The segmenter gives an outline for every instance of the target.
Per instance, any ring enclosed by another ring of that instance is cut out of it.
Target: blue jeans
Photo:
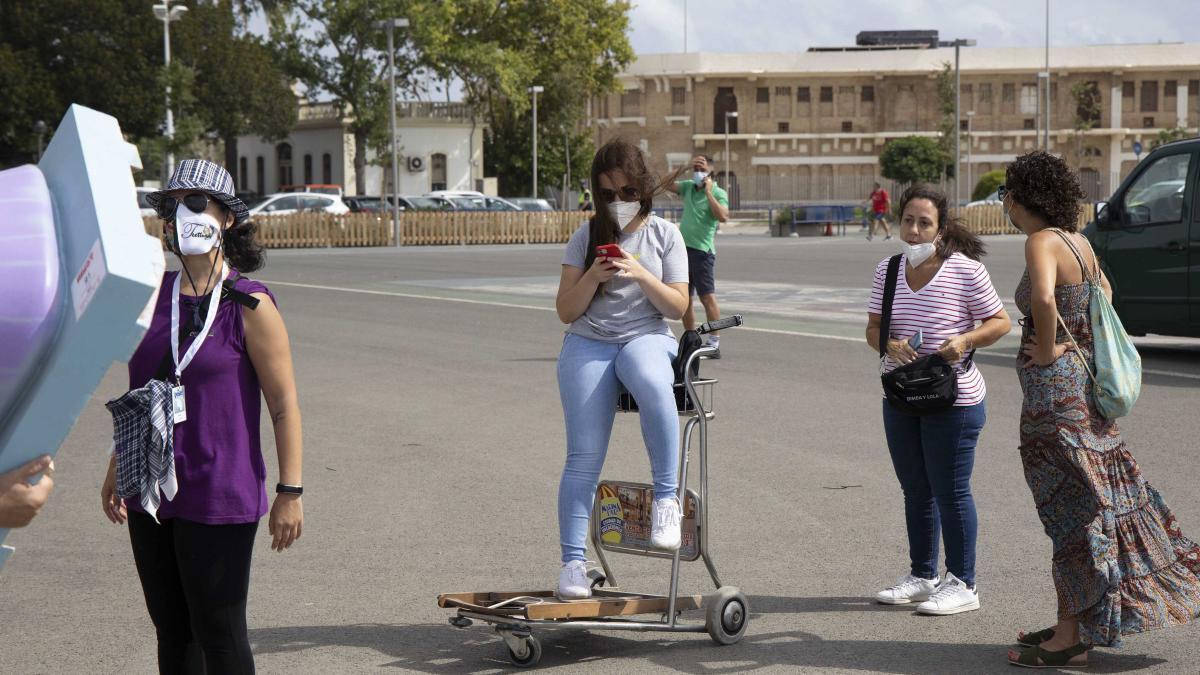
[[[883,420],[892,462],[903,491],[912,574],[929,580],[937,575],[939,528],[946,548],[946,568],[970,587],[975,583],[975,553],[977,533],[977,514],[970,486],[975,448],[986,419],[985,404],[952,408],[939,413],[918,417],[899,412],[885,399],[883,403]]]
[[[674,375],[671,362],[678,350],[678,344],[672,335],[642,335],[626,343],[607,343],[568,333],[564,341],[557,365],[557,375],[566,428],[567,456],[558,492],[558,512],[562,561],[584,560],[590,515],[614,420],[620,385],[624,385],[638,403],[642,435],[649,453],[655,497],[673,495],[677,492],[679,457],[679,425],[673,387]]]

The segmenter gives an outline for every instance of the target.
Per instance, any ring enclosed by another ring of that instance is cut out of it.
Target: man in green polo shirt
[[[718,303],[715,294],[715,254],[714,235],[720,222],[727,222],[729,213],[727,192],[715,184],[713,159],[706,155],[698,155],[693,160],[693,179],[676,182],[668,188],[680,195],[683,202],[683,213],[679,226],[685,242],[689,265],[689,291],[699,297],[708,321],[720,319]],[[689,304],[682,318],[685,329],[691,330],[697,326],[690,294]],[[719,347],[719,335],[712,332],[709,342],[710,346]]]

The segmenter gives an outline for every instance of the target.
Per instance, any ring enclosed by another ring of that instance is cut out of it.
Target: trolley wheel
[[[719,589],[706,600],[706,630],[714,642],[721,645],[730,645],[739,642],[745,633],[749,618],[749,605],[745,596],[736,587],[726,586]]]
[[[507,647],[511,662],[516,666],[522,668],[527,668],[532,667],[539,663],[542,656],[542,648],[540,642],[531,635],[521,639],[520,654],[511,647]]]
[[[594,589],[605,585],[607,580],[606,576],[601,568],[591,568],[587,570],[587,576],[590,582],[590,587]]]

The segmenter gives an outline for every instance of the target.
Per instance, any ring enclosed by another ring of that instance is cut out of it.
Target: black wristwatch
[[[304,487],[296,485],[286,485],[281,483],[277,483],[276,490],[276,494],[287,494],[302,495]]]

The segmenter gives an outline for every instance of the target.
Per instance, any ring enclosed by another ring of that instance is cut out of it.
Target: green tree
[[[1186,128],[1175,127],[1177,128],[1166,129],[1159,131],[1157,137],[1151,144],[1151,148],[1155,148],[1161,145],[1179,140],[1181,140],[1192,137],[1190,133]]]
[[[165,102],[159,80],[162,68],[162,24],[155,20],[148,4],[138,0],[109,0],[100,3],[89,0],[0,0],[0,165],[33,161],[37,142],[32,124],[41,119],[53,129],[71,103],[78,103],[117,117],[125,133],[135,138],[160,134]]]
[[[1003,170],[994,170],[986,173],[982,176],[974,187],[971,196],[972,201],[977,201],[982,200],[997,190],[999,186],[1003,184],[1007,173]]]
[[[357,191],[364,194],[368,140],[386,123],[388,88],[386,77],[386,32],[376,26],[378,21],[406,15],[415,27],[421,21],[406,9],[402,0],[297,0],[290,3],[287,11],[278,15],[272,27],[273,41],[285,56],[288,71],[295,76],[314,94],[328,94],[334,98],[341,115],[349,118],[349,128],[354,137],[354,161]],[[407,92],[413,88],[409,81],[416,69],[415,59],[405,45],[409,31],[396,31],[398,87]],[[449,1],[446,8],[435,8],[442,12],[450,11]]]
[[[953,68],[951,62],[943,62],[942,67],[937,76],[935,85],[937,96],[938,106],[941,116],[938,126],[939,135],[938,144],[947,160],[943,169],[947,175],[953,176],[957,167],[953,159],[956,135],[961,133],[959,124],[955,117],[955,110],[956,88]]]
[[[881,172],[884,177],[906,184],[917,182],[934,182],[939,179],[947,163],[947,158],[941,145],[932,138],[920,136],[909,136],[890,141],[879,157]]]
[[[1086,147],[1086,132],[1100,124],[1101,116],[1100,104],[1101,100],[1098,83],[1094,81],[1080,81],[1071,86],[1070,95],[1075,104],[1076,108],[1073,124],[1072,144],[1074,149],[1075,161],[1075,168],[1079,169]]]
[[[590,136],[582,126],[589,97],[617,90],[616,76],[634,59],[626,34],[630,4],[622,0],[533,0],[498,3],[493,0],[411,0],[404,5],[413,21],[412,39],[424,65],[444,79],[460,82],[467,102],[487,124],[484,153],[486,174],[498,176],[503,194],[527,194],[532,178],[532,127],[530,86],[539,85],[546,89],[538,96],[539,183],[558,184],[566,166],[564,128],[570,136],[570,160],[573,178],[587,175],[593,150]]]

